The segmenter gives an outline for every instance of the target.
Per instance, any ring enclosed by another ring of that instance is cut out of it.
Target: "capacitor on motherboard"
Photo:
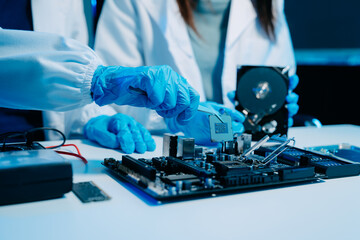
[[[205,178],[205,180],[204,184],[206,188],[212,188],[213,186],[213,179],[211,178]]]
[[[218,160],[221,161],[225,161],[226,159],[226,155],[228,155],[224,153],[220,153],[219,158]]]
[[[183,190],[191,190],[192,182],[190,181],[183,181]]]
[[[229,154],[235,154],[235,142],[233,141],[227,141],[223,143],[223,152]]]
[[[176,184],[176,191],[179,192],[182,190],[183,186],[183,181],[177,181]]]
[[[195,158],[203,158],[204,156],[204,151],[203,147],[195,147]]]
[[[218,160],[217,157],[217,155],[212,153],[213,154],[206,154],[206,162],[213,162]]]
[[[229,154],[227,154],[226,157],[226,161],[233,161],[235,157],[235,155]]]
[[[207,170],[211,170],[212,166],[212,164],[208,163],[206,163],[205,168]]]
[[[113,158],[106,158],[105,157],[104,162],[105,165],[112,164],[116,163],[116,160]]]
[[[168,191],[169,195],[176,195],[177,194],[177,190],[176,187],[172,186],[170,187],[169,187]]]

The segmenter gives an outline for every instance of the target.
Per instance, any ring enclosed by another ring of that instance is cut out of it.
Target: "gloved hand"
[[[96,70],[93,76],[91,90],[94,101],[101,106],[112,103],[120,105],[129,105],[139,107],[144,107],[156,110],[159,115],[166,118],[171,117],[175,117],[178,124],[187,124],[197,111],[199,100],[199,94],[187,82],[184,78],[179,75],[168,66],[138,67],[134,68],[117,66],[99,66]]]
[[[150,134],[148,130],[144,128],[141,124],[135,121],[132,117],[119,113],[112,116],[103,115],[90,119],[84,128],[84,136],[89,139],[105,147],[112,148],[119,148],[128,155],[134,152],[140,153],[144,153],[146,151],[155,151],[156,145]]]
[[[289,77],[289,90],[292,91],[295,89],[299,82],[299,78],[298,75],[295,74]]]
[[[165,119],[165,121],[170,131],[174,133],[179,132],[183,132],[186,137],[191,137],[195,138],[195,143],[200,145],[211,146],[218,145],[218,143],[211,143],[209,118],[209,114],[198,111],[193,119],[190,124],[186,125],[181,125],[177,124],[173,118]],[[234,133],[241,133],[245,130],[243,124],[245,117],[241,113],[233,109],[227,108],[220,104],[213,102],[207,101],[209,102],[203,102],[199,104],[213,109],[221,114],[225,112],[232,117],[232,128]]]
[[[294,93],[293,90],[295,89],[299,82],[299,78],[296,74],[289,77],[289,93],[286,98],[287,105],[286,106],[288,110],[289,114],[288,125],[289,127],[293,126],[293,116],[296,115],[299,109],[299,105],[297,103],[299,98],[298,94]]]

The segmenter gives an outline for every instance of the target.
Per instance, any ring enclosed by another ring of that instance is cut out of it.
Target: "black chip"
[[[84,203],[86,203],[96,201],[101,201],[108,200],[111,198],[91,181],[89,182],[85,182],[73,183],[73,186],[72,190],[77,197]]]

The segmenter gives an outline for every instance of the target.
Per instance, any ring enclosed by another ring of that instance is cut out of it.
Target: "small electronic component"
[[[72,189],[72,190],[77,197],[84,203],[99,201],[109,200],[110,198],[107,194],[91,181],[89,182],[84,182],[74,183]]]
[[[195,142],[194,138],[179,138],[178,142],[177,155],[176,157],[180,157],[183,159],[193,159],[195,155]]]
[[[222,142],[234,140],[233,139],[232,121],[230,116],[226,114],[222,114],[221,117],[223,121],[222,123],[217,116],[211,115],[209,117],[210,130],[211,140],[213,142]]]
[[[239,155],[243,153],[245,151],[251,147],[251,142],[252,138],[251,134],[247,134],[245,133],[240,135],[236,134],[234,135],[235,151],[236,154]]]
[[[177,155],[177,154],[178,136],[170,134],[164,134],[163,139],[163,156],[171,156],[176,157]]]

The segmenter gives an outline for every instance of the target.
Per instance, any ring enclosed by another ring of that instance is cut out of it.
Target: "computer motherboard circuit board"
[[[244,134],[240,136],[235,136],[234,140],[223,142],[219,148],[207,148],[195,146],[193,138],[185,138],[174,135],[164,135],[163,148],[163,156],[149,159],[142,158],[136,159],[128,155],[124,155],[121,160],[110,158],[105,158],[103,164],[112,173],[131,184],[158,201],[178,201],[184,199],[219,195],[272,187],[297,184],[316,181],[322,178],[342,177],[360,174],[360,164],[344,161],[331,157],[293,147],[289,145],[293,140],[276,136],[270,137],[266,136],[251,147],[251,135]],[[274,142],[269,146],[264,146],[264,142]]]

